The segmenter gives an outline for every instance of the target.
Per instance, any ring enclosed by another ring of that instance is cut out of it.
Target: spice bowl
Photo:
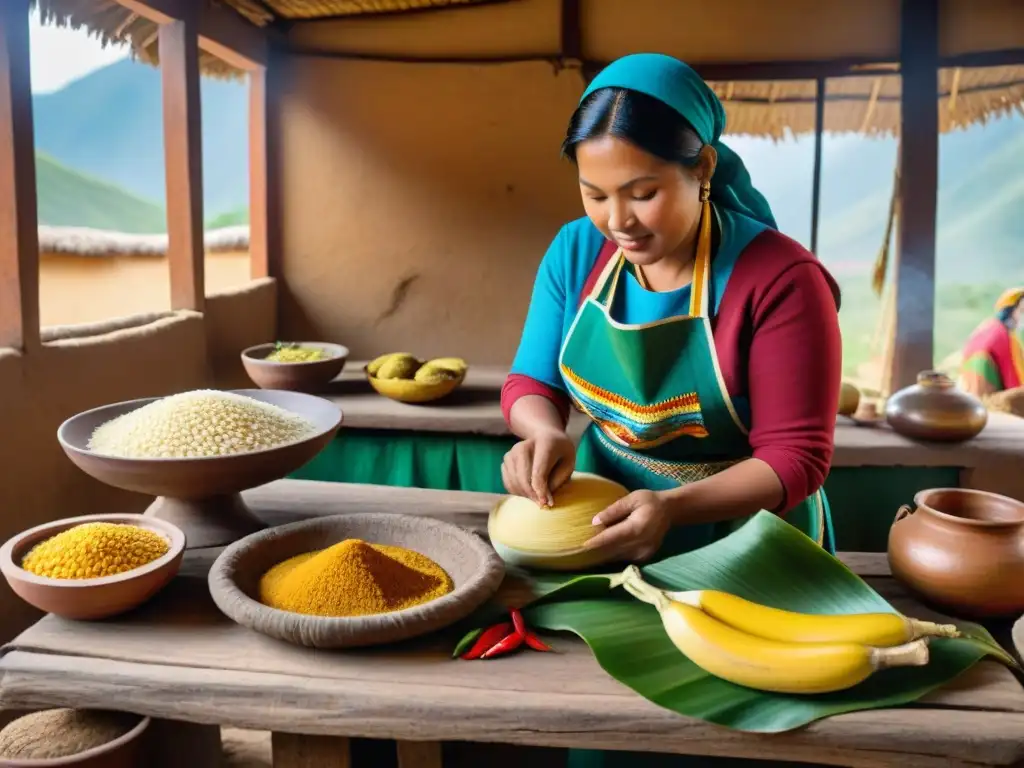
[[[208,579],[210,594],[221,612],[239,624],[260,633],[301,646],[332,649],[371,646],[406,640],[443,629],[468,616],[496,593],[505,575],[504,563],[482,537],[450,523],[426,517],[391,513],[352,513],[302,521],[257,532],[227,547],[212,565]],[[422,554],[444,569],[453,581],[453,589],[445,595],[413,607],[366,615],[338,617],[308,615],[272,608],[259,601],[259,579],[273,567],[295,556],[330,547],[351,538],[371,544],[398,546]]]
[[[73,620],[97,620],[121,614],[139,606],[159,592],[179,571],[186,543],[185,534],[173,524],[159,519],[129,514],[100,514],[67,518],[30,528],[12,537],[0,547],[0,569],[9,586],[22,600],[42,611]],[[168,541],[169,549],[164,555],[149,563],[129,571],[109,576],[83,579],[62,579],[40,576],[23,569],[20,564],[32,547],[75,526],[92,522],[104,522],[139,526],[156,533]]]
[[[173,523],[186,534],[189,548],[224,546],[266,526],[250,511],[241,496],[241,492],[283,478],[315,457],[334,437],[341,427],[344,415],[334,402],[315,395],[278,390],[239,389],[226,391],[276,406],[304,418],[314,426],[313,433],[299,440],[264,449],[226,455],[182,458],[127,458],[99,453],[89,448],[90,436],[102,424],[161,399],[147,398],[102,406],[79,414],[65,421],[57,430],[58,441],[68,458],[84,472],[107,485],[156,497],[145,514]]]
[[[148,738],[151,721],[150,717],[140,716],[138,723],[125,733],[109,741],[73,754],[59,757],[39,758],[14,758],[0,757],[0,768],[143,768],[149,764],[149,747]]]
[[[282,362],[265,359],[277,349],[277,343],[266,343],[252,346],[242,351],[241,358],[244,369],[251,380],[262,389],[314,393],[322,391],[342,372],[349,356],[349,349],[341,345],[322,342],[288,342],[302,348],[316,348],[326,355],[321,360],[290,362]]]

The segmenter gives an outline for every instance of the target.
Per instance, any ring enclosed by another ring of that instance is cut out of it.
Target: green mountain
[[[35,94],[33,100],[36,148],[69,167],[109,181],[162,207],[166,202],[160,70],[126,58],[94,72],[53,93]],[[205,216],[210,218],[248,205],[248,115],[247,90],[243,82],[202,78],[201,95]]]
[[[42,153],[36,153],[37,199],[40,223],[55,226],[82,226],[138,234],[152,234],[166,231],[165,213],[161,207],[112,184],[75,171]]]

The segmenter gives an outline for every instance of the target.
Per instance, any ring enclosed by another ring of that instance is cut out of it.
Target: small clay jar
[[[993,493],[969,489],[939,488],[919,492],[914,499],[916,509],[904,505],[898,512],[889,533],[888,558],[893,576],[923,599],[956,615],[975,618],[1007,616],[1024,612],[1024,503]]]
[[[987,424],[988,411],[979,399],[958,387],[946,374],[938,371],[923,371],[917,375],[917,383],[898,391],[888,398],[885,410],[886,420],[894,431],[912,439],[943,442],[959,442],[968,440],[979,434]]]

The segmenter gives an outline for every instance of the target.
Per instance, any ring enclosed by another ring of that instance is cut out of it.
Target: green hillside
[[[36,153],[37,197],[40,224],[57,226],[79,226],[137,234],[153,234],[167,231],[164,211],[158,206],[115,185],[70,169],[45,154]]]
[[[249,225],[249,212],[247,208],[240,208],[208,219],[205,226],[207,230],[211,230],[234,226]]]

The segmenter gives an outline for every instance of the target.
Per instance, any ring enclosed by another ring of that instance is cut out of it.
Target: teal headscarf
[[[691,125],[703,143],[711,145],[718,153],[717,166],[711,182],[711,200],[716,206],[743,215],[776,230],[777,226],[767,199],[753,186],[748,172],[740,157],[720,140],[726,121],[724,108],[714,92],[693,69],[675,58],[663,54],[644,53],[625,56],[610,64],[593,79],[581,98],[581,102],[595,90],[610,87],[624,88],[643,93],[668,105]]]

